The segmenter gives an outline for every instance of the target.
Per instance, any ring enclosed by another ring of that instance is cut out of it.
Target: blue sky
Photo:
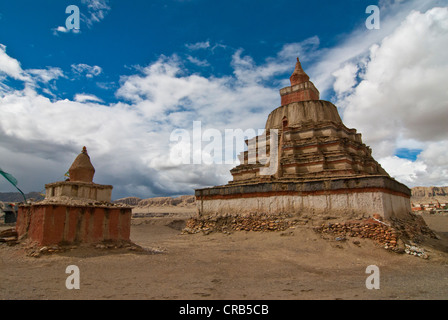
[[[0,166],[19,180],[19,186],[26,192],[43,190],[44,184],[60,180],[82,147],[86,144],[96,169],[95,182],[114,185],[113,197],[135,196],[144,197],[191,194],[195,188],[223,184],[231,179],[229,171],[234,165],[214,164],[180,165],[171,163],[169,156],[173,146],[169,135],[176,129],[191,130],[193,121],[201,121],[204,128],[213,128],[223,131],[228,128],[263,128],[269,112],[280,105],[278,90],[287,85],[297,56],[324,99],[336,104],[345,124],[363,134],[363,141],[372,148],[374,156],[393,177],[409,186],[422,185],[446,185],[448,169],[448,139],[446,127],[448,100],[446,90],[448,63],[443,53],[448,49],[447,1],[388,0],[300,1],[207,1],[203,0],[153,1],[84,0],[80,1],[16,1],[0,2]],[[81,18],[79,33],[65,29],[68,5],[78,5]],[[377,5],[380,9],[381,29],[366,29],[367,5]],[[0,192],[15,191],[5,182],[0,180]]]
[[[230,64],[232,53],[241,48],[258,63],[278,52],[284,44],[297,42],[318,35],[321,47],[332,47],[340,37],[363,24],[366,18],[365,7],[372,2],[355,0],[345,1],[343,6],[336,1],[209,1],[202,0],[190,1],[104,1],[107,7],[104,11],[104,18],[97,22],[87,22],[90,12],[85,1],[20,1],[3,2],[0,6],[0,36],[10,55],[20,61],[23,69],[41,69],[49,66],[61,68],[65,73],[70,72],[72,64],[99,65],[102,69],[101,74],[91,79],[79,78],[72,74],[58,81],[57,97],[70,99],[81,90],[94,94],[107,103],[116,102],[113,89],[118,88],[121,76],[135,73],[135,67],[148,65],[163,55],[169,56],[175,53],[181,57],[191,56],[188,44],[209,43],[213,51],[198,52],[195,58],[202,61],[206,58],[209,64],[206,69],[187,61],[189,72],[199,72],[206,76],[221,76],[233,73]],[[65,8],[72,4],[78,5],[81,15],[86,15],[80,25],[80,33],[55,33],[52,29],[65,25],[66,17]]]

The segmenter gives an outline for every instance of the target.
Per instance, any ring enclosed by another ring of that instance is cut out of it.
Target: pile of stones
[[[191,234],[202,232],[206,234],[213,232],[218,232],[229,233],[235,231],[283,231],[295,225],[296,221],[289,221],[282,217],[264,216],[250,216],[246,217],[226,217],[202,219],[200,218],[191,218],[187,220],[185,228],[181,232]]]
[[[383,246],[387,249],[394,250],[398,249],[399,245],[399,237],[400,233],[393,227],[377,219],[371,218],[357,221],[338,222],[325,224],[314,228],[315,231],[322,234],[332,235],[337,239],[344,239],[348,236],[353,237],[366,238],[371,239]]]
[[[24,241],[23,246],[27,256],[37,258],[46,255],[56,254],[74,250],[88,250],[90,249],[103,251],[106,250],[120,250],[124,252],[123,250],[127,250],[137,252],[141,252],[153,254],[163,252],[159,249],[147,249],[129,241],[110,241],[106,240],[98,243],[94,243],[82,244],[84,243],[59,245],[57,244],[45,246],[41,246],[37,244],[32,242]]]
[[[416,256],[426,259],[428,258],[428,256],[425,251],[425,250],[415,245],[411,245],[405,244],[405,253]]]
[[[33,245],[30,245],[26,247],[26,252],[27,256],[33,257],[36,258],[41,257],[39,256],[44,255],[56,253],[60,253],[65,251],[69,249],[65,248],[64,248],[58,245],[54,245],[48,246],[37,247]]]
[[[436,237],[423,220],[413,216],[405,220],[391,219],[393,220],[385,222],[380,215],[374,214],[372,217],[355,220],[322,223],[321,225],[313,227],[314,231],[320,234],[326,239],[330,238],[339,241],[347,240],[348,237],[369,239],[374,241],[386,249],[399,253],[406,253],[424,258],[428,257],[424,250],[415,246],[413,242],[420,243],[426,236]],[[263,232],[272,231],[284,231],[290,228],[294,228],[299,225],[304,225],[311,222],[307,219],[302,219],[283,216],[267,216],[253,215],[255,216],[241,217],[191,218],[186,221],[186,226],[182,230],[182,234],[193,234],[200,233],[209,234],[213,232],[231,233],[235,231],[259,231]],[[352,242],[359,245],[358,239]],[[411,245],[405,244],[405,242],[413,244]]]
[[[18,243],[18,238],[17,231],[14,229],[16,228],[10,228],[0,232],[0,243],[5,243],[8,245],[14,245]]]

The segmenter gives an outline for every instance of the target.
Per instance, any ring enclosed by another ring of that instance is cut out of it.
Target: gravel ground
[[[79,246],[64,252],[42,255],[37,258],[26,256],[24,244],[14,246],[0,245],[0,299],[146,299],[169,300],[186,299],[190,300],[265,299],[277,300],[340,299],[448,299],[448,216],[424,216],[429,226],[439,235],[440,239],[432,239],[421,245],[429,255],[429,260],[405,254],[399,254],[387,251],[368,239],[350,239],[343,241],[323,238],[306,225],[275,232],[236,231],[229,234],[218,233],[202,234],[182,234],[181,229],[188,215],[179,215],[166,217],[136,218],[132,221],[131,240],[146,250],[133,252],[127,248],[109,249]],[[75,264],[80,270],[80,290],[70,290],[66,289],[66,267]],[[366,289],[366,269],[370,264],[379,267],[379,289]]]

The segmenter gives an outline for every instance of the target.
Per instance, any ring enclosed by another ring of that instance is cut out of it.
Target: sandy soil
[[[430,256],[427,260],[414,256],[389,252],[368,239],[350,239],[344,242],[323,238],[308,226],[300,226],[280,232],[252,232],[240,231],[229,234],[218,233],[204,234],[181,234],[182,225],[191,213],[177,213],[164,217],[134,218],[132,223],[131,240],[148,250],[141,252],[136,252],[125,249],[101,249],[80,247],[65,252],[40,256],[36,258],[25,256],[23,245],[9,246],[0,244],[0,299],[160,299],[165,300],[188,299],[196,300],[205,299],[252,299],[293,300],[321,299],[448,299],[448,216],[423,216],[428,224],[440,236],[440,240],[428,241],[424,246]],[[68,290],[64,284],[68,276],[65,272],[68,265],[77,265],[80,271],[80,290]],[[370,265],[377,265],[380,271],[380,289],[367,289],[365,284],[368,276],[365,269]],[[360,240],[360,245],[353,244],[353,240]]]

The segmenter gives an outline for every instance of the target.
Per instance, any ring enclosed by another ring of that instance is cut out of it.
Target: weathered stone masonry
[[[379,214],[384,218],[405,216],[410,210],[410,189],[389,176],[371,155],[371,149],[362,142],[361,134],[343,124],[336,107],[331,102],[319,100],[319,93],[306,74],[297,58],[295,69],[290,78],[291,86],[281,89],[281,106],[272,111],[268,117],[265,128],[267,136],[272,128],[278,130],[278,145],[277,156],[278,168],[274,175],[260,175],[260,169],[270,164],[254,163],[248,159],[251,154],[259,158],[258,149],[263,147],[269,157],[272,150],[268,138],[262,140],[257,137],[246,141],[249,149],[240,155],[241,164],[230,170],[233,178],[227,185],[201,189],[195,191],[199,215],[204,217],[210,216],[261,214],[289,214],[304,211],[325,211],[336,214],[355,212],[362,214]]]

